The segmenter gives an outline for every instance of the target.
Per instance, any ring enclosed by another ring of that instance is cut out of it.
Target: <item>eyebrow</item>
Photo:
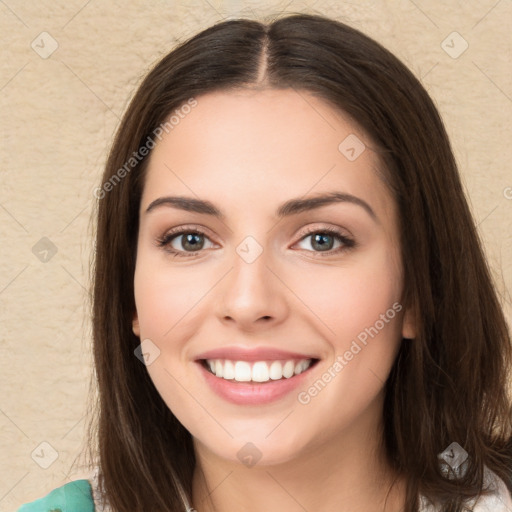
[[[276,217],[281,218],[300,213],[306,211],[310,211],[328,205],[336,203],[350,203],[362,207],[376,223],[378,219],[374,211],[369,204],[362,199],[351,194],[339,192],[331,192],[307,198],[295,198],[287,201],[280,205],[276,212]],[[179,196],[166,196],[153,200],[146,210],[146,214],[152,211],[159,207],[166,206],[197,213],[211,215],[220,219],[225,219],[225,214],[209,201],[189,197]]]

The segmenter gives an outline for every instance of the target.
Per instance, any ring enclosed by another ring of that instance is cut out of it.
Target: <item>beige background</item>
[[[214,0],[134,2],[89,0],[58,1],[0,0],[0,27],[2,50],[0,81],[1,140],[0,149],[0,323],[0,386],[0,511],[13,511],[22,503],[39,497],[65,482],[84,474],[72,466],[83,445],[88,384],[91,373],[90,336],[87,303],[92,235],[93,189],[97,186],[113,133],[132,93],[151,65],[180,41],[220,19],[240,14],[260,18],[281,12],[313,12],[334,16],[364,31],[396,53],[422,81],[437,103],[447,126],[479,229],[487,250],[509,321],[512,317],[508,292],[512,284],[512,127],[512,4],[511,0],[443,1],[420,0],[343,2],[327,1],[243,2]],[[59,457],[45,469],[53,450],[41,442],[49,443]],[[453,56],[469,44],[467,50],[455,59],[444,50],[443,45]],[[53,44],[59,47],[48,56]]]

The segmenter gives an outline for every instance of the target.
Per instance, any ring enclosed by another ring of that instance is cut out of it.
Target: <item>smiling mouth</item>
[[[317,363],[318,359],[310,358],[308,359],[297,359],[250,362],[246,361],[223,359],[204,359],[200,362],[206,370],[217,377],[225,380],[239,382],[265,383],[267,382],[288,379],[307,371]]]

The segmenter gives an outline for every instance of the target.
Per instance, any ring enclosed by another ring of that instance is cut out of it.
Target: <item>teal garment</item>
[[[91,486],[88,480],[82,479],[69,482],[60,487],[55,489],[44,497],[23,505],[19,508],[17,512],[94,512],[95,508],[93,499]]]

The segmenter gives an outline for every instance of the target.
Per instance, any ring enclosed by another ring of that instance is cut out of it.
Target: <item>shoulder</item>
[[[510,492],[501,478],[487,468],[483,471],[485,472],[484,480],[492,492],[491,494],[482,496],[477,500],[472,500],[470,504],[471,508],[474,512],[508,512],[512,511],[512,497]],[[430,504],[423,496],[420,499],[420,512],[438,512],[439,509]]]
[[[94,512],[95,510],[90,481],[84,479],[69,482],[53,490],[45,496],[29,503],[24,504],[19,508],[17,512]]]
[[[510,512],[512,509],[512,497],[510,492],[502,479],[500,478],[494,473],[486,468],[487,472],[486,473],[487,481],[490,485],[490,487],[493,491],[492,495],[485,496],[476,502],[475,512]]]

